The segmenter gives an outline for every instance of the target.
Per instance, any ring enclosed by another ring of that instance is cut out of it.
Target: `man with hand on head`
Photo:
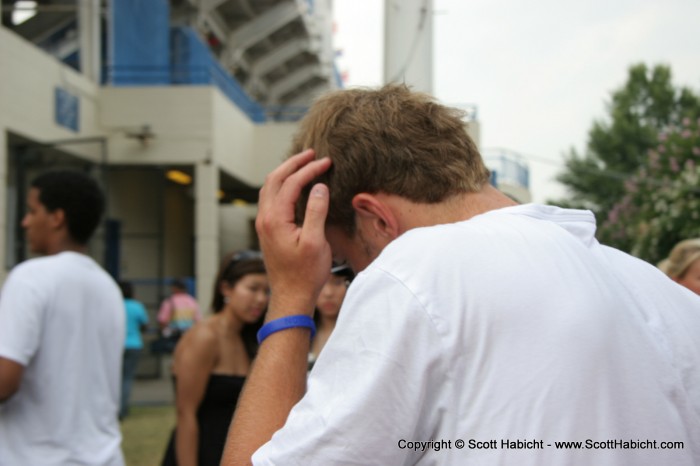
[[[0,302],[0,466],[58,466],[71,465],[124,466],[118,417],[122,354],[125,331],[125,318],[121,294],[116,282],[87,254],[87,245],[104,211],[104,197],[96,182],[85,174],[73,171],[55,171],[42,174],[33,181],[27,197],[27,212],[22,222],[31,251],[44,256],[28,260],[13,269],[3,287]]]
[[[295,154],[269,175],[261,191],[257,226],[272,290],[266,322],[259,334],[262,344],[232,423],[223,465],[461,464],[698,464],[700,460],[700,326],[699,299],[679,289],[652,266],[595,241],[595,220],[591,212],[536,205],[517,205],[489,184],[489,174],[457,110],[442,106],[427,95],[411,92],[405,86],[389,85],[377,90],[357,89],[333,92],[316,101],[303,121],[292,148]],[[309,318],[332,261],[347,262],[357,275],[345,299],[334,333],[306,383],[306,356],[314,329]],[[654,441],[658,447],[558,450],[555,441]],[[676,441],[676,449],[664,449],[661,441]]]

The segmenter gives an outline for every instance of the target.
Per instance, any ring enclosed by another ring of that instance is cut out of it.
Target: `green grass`
[[[175,406],[132,406],[128,417],[121,422],[121,427],[123,438],[122,448],[125,458],[126,466],[155,466],[160,465],[166,446],[175,423]]]

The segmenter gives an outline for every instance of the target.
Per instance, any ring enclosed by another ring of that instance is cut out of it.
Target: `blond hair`
[[[690,267],[696,260],[700,259],[700,238],[683,240],[675,245],[668,257],[659,263],[658,267],[672,279],[683,279],[685,274]]]
[[[297,205],[297,221],[302,222],[309,189],[316,182],[326,183],[330,190],[330,207],[326,225],[338,226],[352,236],[355,226],[355,215],[351,203],[356,194],[364,192],[374,194],[380,192],[397,195],[418,203],[439,203],[456,194],[479,191],[489,180],[489,174],[475,144],[467,134],[462,111],[441,105],[429,95],[411,91],[404,85],[391,84],[378,89],[359,88],[328,93],[315,102],[301,123],[292,145],[290,155],[308,148],[314,149],[317,158],[330,157],[333,163],[329,171],[310,184],[302,194]]]

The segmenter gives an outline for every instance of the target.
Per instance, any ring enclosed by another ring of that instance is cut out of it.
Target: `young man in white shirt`
[[[125,331],[125,320],[121,294],[114,280],[87,254],[87,243],[98,225],[104,209],[104,197],[96,182],[85,174],[73,171],[53,171],[42,174],[33,181],[27,197],[27,212],[22,222],[31,251],[44,256],[26,261],[13,269],[3,287],[0,302],[0,466],[30,465],[47,466],[73,464],[111,466],[123,466],[118,415],[122,349]]]
[[[488,184],[488,173],[473,142],[467,136],[459,113],[402,86],[390,85],[378,90],[355,89],[331,93],[316,102],[303,121],[292,148],[296,154],[269,175],[261,191],[257,224],[272,292],[260,349],[237,409],[222,464],[290,465],[497,464],[539,465],[544,464],[696,464],[700,462],[700,300],[650,265],[596,242],[594,218],[590,212],[515,203]],[[305,360],[313,327],[308,320],[333,258],[359,272],[346,296],[337,326],[306,383]]]

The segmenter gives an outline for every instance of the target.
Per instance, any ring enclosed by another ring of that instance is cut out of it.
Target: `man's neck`
[[[384,202],[391,206],[400,224],[402,233],[414,228],[452,223],[467,220],[477,215],[501,208],[518,205],[517,203],[493,187],[488,185],[479,192],[459,194],[442,202],[432,204],[412,202],[402,197],[393,195],[379,194]]]
[[[53,255],[68,251],[83,254],[87,254],[87,245],[83,245],[67,239],[60,239],[49,245],[45,255]]]

